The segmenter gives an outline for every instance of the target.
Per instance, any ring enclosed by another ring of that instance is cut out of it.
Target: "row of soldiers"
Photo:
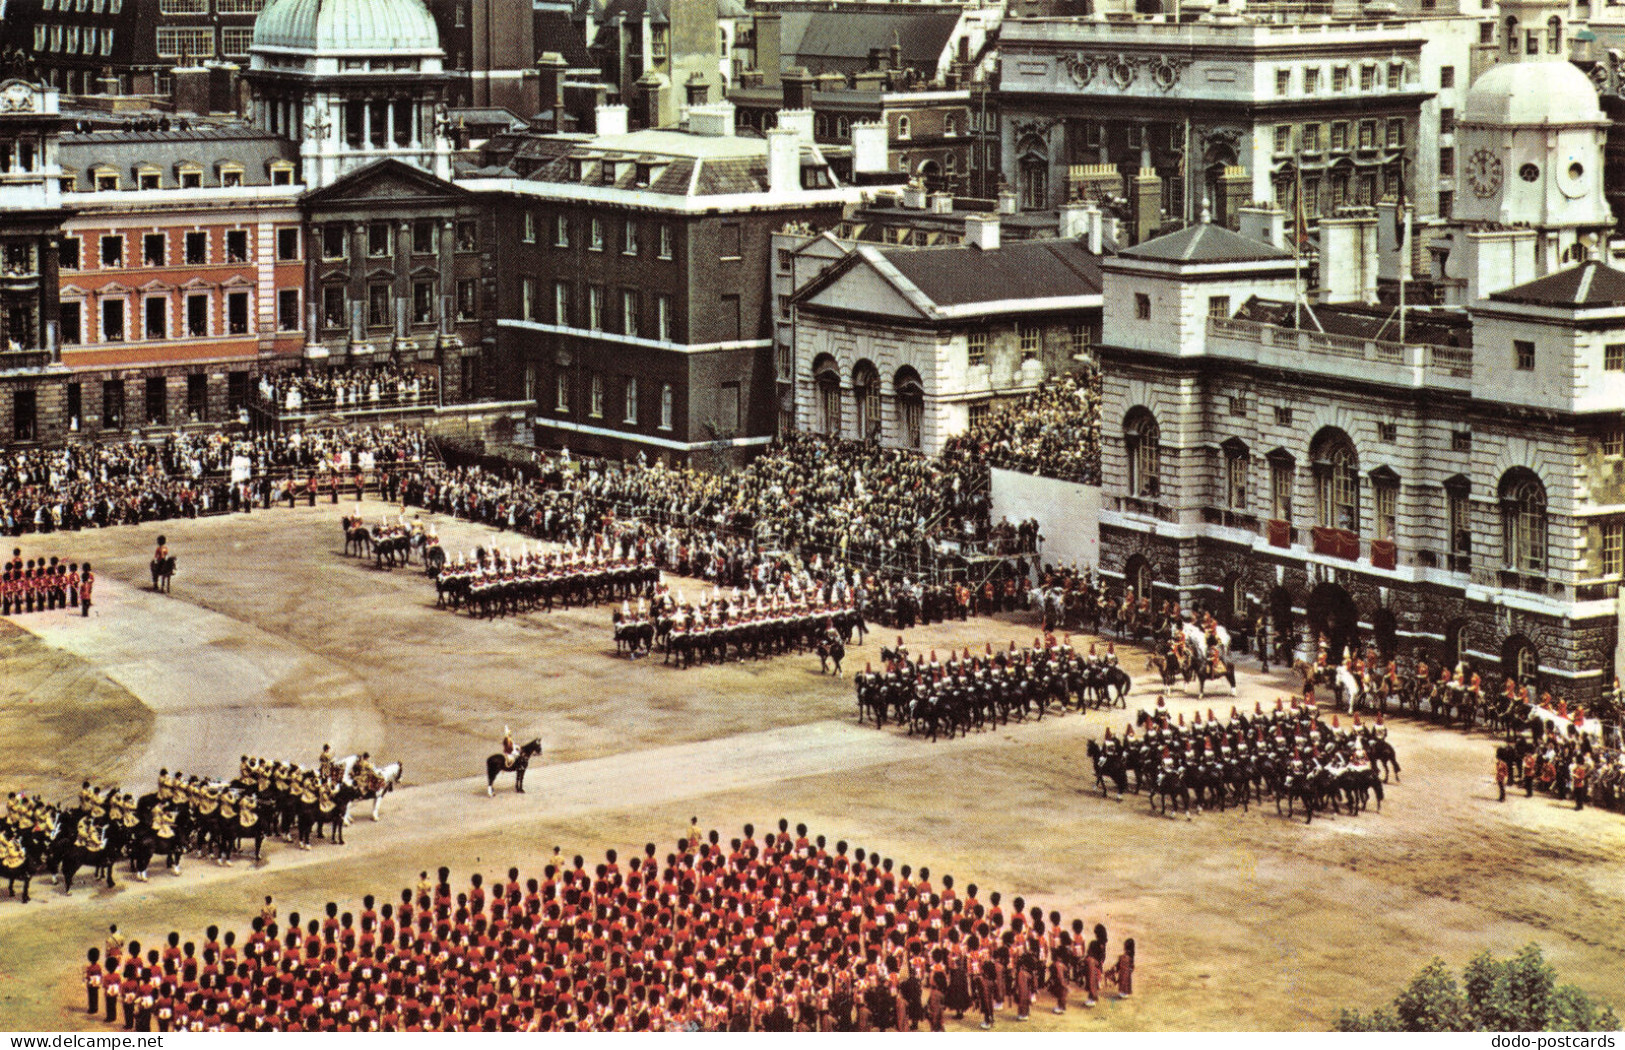
[[[23,560],[21,549],[14,549],[12,557],[0,570],[0,617],[70,608],[80,609],[83,616],[88,616],[94,587],[94,575],[90,563],[67,562],[55,556]]]
[[[311,1031],[802,1031],[943,1030],[948,1019],[978,1010],[984,1030],[1007,1005],[1024,1022],[1040,994],[1052,995],[1054,1012],[1095,1005],[1111,991],[1129,998],[1136,968],[1132,939],[1108,970],[1106,930],[1034,905],[965,887],[837,842],[832,848],[785,821],[759,844],[750,825],[727,845],[695,825],[661,861],[654,843],[626,860],[610,849],[596,866],[555,855],[543,871],[521,883],[519,868],[488,882],[477,872],[459,890],[444,867],[382,906],[370,895],[342,915],[334,902],[306,923],[295,913],[282,924],[269,898],[240,945],[211,926],[201,949],[171,933],[163,950],[109,939],[106,959],[90,948],[85,974],[88,1012],[106,1000],[105,1022],[115,1023],[120,1004],[128,1030]]]

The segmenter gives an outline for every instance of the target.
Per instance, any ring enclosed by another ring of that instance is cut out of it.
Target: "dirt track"
[[[65,799],[83,776],[147,785],[160,766],[223,776],[244,751],[312,762],[323,742],[405,763],[408,786],[387,801],[381,824],[359,819],[348,844],[302,854],[271,844],[261,870],[189,864],[183,875],[72,895],[39,883],[33,905],[0,899],[0,1028],[80,1028],[74,969],[111,921],[143,941],[177,927],[192,934],[214,921],[243,927],[266,892],[287,912],[407,884],[423,868],[539,868],[555,843],[571,854],[674,840],[692,813],[728,838],[745,822],[805,821],[814,831],[1107,925],[1113,938],[1139,937],[1144,992],[1130,1002],[1056,1017],[1035,1011],[1034,1026],[1088,1029],[1324,1029],[1343,1005],[1374,1006],[1435,953],[1457,965],[1485,946],[1503,954],[1538,939],[1566,978],[1624,1005],[1625,818],[1533,800],[1494,801],[1489,738],[1397,722],[1391,732],[1406,771],[1381,814],[1288,823],[1268,809],[1167,821],[1091,792],[1082,741],[1126,716],[1069,716],[933,745],[854,724],[850,682],[820,677],[811,656],[684,672],[613,658],[606,607],[483,623],[434,609],[432,588],[417,570],[384,573],[342,555],[336,507],[163,525],[181,562],[171,598],[141,591],[153,528],[29,539],[24,550],[96,562],[100,605],[88,622],[56,613],[0,627],[0,781]],[[525,794],[486,799],[478,770],[507,723],[548,748]],[[909,632],[911,649],[1032,641],[1032,624],[982,620]],[[1172,701],[1177,711],[1273,699],[1287,683],[1247,673],[1237,700]],[[489,534],[443,519],[438,528],[455,549]],[[1151,697],[1140,673],[1131,709]],[[875,659],[874,637],[848,663]]]

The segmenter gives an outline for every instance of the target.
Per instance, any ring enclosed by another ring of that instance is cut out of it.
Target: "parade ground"
[[[1388,719],[1403,771],[1380,812],[1288,821],[1268,805],[1186,819],[1149,816],[1144,796],[1101,797],[1084,746],[1156,701],[1143,652],[1118,646],[1135,685],[1126,710],[1052,716],[937,744],[857,723],[851,677],[897,635],[882,629],[848,652],[846,678],[821,677],[813,654],[682,670],[614,655],[609,605],[485,621],[440,609],[420,566],[386,572],[343,552],[339,504],[22,539],[24,554],[93,562],[97,601],[88,620],[72,609],[0,620],[0,782],[68,803],[83,779],[151,792],[160,768],[229,779],[243,754],[315,764],[322,745],[404,765],[404,787],[385,799],[378,824],[359,804],[345,846],[267,843],[264,863],[221,867],[190,857],[177,877],[155,864],[145,885],[120,868],[114,890],[80,876],[71,897],[39,878],[30,904],[0,896],[0,1030],[87,1028],[77,970],[111,924],[147,946],[174,929],[195,940],[211,922],[242,933],[268,894],[282,913],[318,914],[328,899],[351,911],[365,892],[392,900],[424,870],[538,875],[557,847],[594,865],[606,849],[670,851],[693,815],[726,842],[752,821],[759,837],[782,819],[930,872],[1107,926],[1113,947],[1132,935],[1140,947],[1135,997],[1057,1016],[1035,1009],[1030,1027],[1099,1030],[1329,1029],[1341,1008],[1382,1005],[1436,954],[1457,969],[1484,948],[1503,956],[1536,940],[1564,979],[1625,1008],[1625,817],[1519,793],[1497,804],[1491,735]],[[1021,613],[906,631],[911,652],[1033,644],[1035,617]],[[1270,704],[1300,685],[1288,672],[1263,676],[1244,658],[1239,696],[1170,693],[1174,712]],[[488,799],[483,768],[507,727],[545,747],[519,796],[506,776]],[[180,561],[171,596],[148,589],[147,560],[160,531]],[[431,515],[449,552],[493,541],[489,530]],[[697,599],[702,582],[671,581]]]

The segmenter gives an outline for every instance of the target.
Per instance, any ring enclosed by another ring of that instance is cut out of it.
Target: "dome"
[[[1590,125],[1606,122],[1600,109],[1597,91],[1589,78],[1570,62],[1560,61],[1499,63],[1483,74],[1473,83],[1464,107],[1462,122],[1482,125],[1534,127],[1558,125]]]
[[[441,51],[437,27],[423,0],[270,0],[256,21],[252,46],[314,51],[359,52],[367,53]]]

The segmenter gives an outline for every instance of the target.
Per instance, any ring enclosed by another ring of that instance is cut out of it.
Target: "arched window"
[[[1328,428],[1319,433],[1311,446],[1311,457],[1315,480],[1317,517],[1316,522],[1318,526],[1341,529],[1358,535],[1360,530],[1360,482],[1358,458],[1352,442],[1344,431]]]
[[[923,385],[916,370],[908,366],[903,366],[894,377],[893,385],[898,408],[902,439],[905,447],[913,449],[921,449],[923,445],[924,397]]]
[[[820,113],[815,116],[815,136],[819,139],[825,139],[829,137],[829,119],[827,114]]]
[[[1146,408],[1136,408],[1129,413],[1124,422],[1124,438],[1129,461],[1129,493],[1133,497],[1155,499],[1160,495],[1160,429],[1153,415]]]
[[[860,441],[879,442],[882,431],[880,381],[878,371],[873,364],[863,360],[855,367],[853,375],[853,388],[856,421],[859,429],[857,436]]]
[[[1039,210],[1048,207],[1048,187],[1049,159],[1047,146],[1042,139],[1036,136],[1027,136],[1022,142],[1018,151],[1018,189],[1021,206],[1029,210]]]
[[[1533,472],[1525,469],[1515,469],[1505,474],[1500,485],[1505,561],[1507,568],[1515,572],[1536,574],[1545,572],[1547,563],[1547,501],[1545,486]]]
[[[1510,55],[1517,55],[1518,45],[1518,19],[1510,16],[1505,21],[1505,45],[1506,53]]]
[[[1148,598],[1154,586],[1153,574],[1148,560],[1143,555],[1135,554],[1125,564],[1124,581],[1125,588],[1132,591],[1135,599]]]
[[[850,136],[851,130],[851,123],[849,118],[845,116],[837,116],[835,123],[835,133],[837,138],[844,140]]]
[[[911,138],[911,121],[909,117],[905,115],[898,116],[897,133],[897,137],[901,140]]]
[[[1539,659],[1538,650],[1528,638],[1522,635],[1512,635],[1503,644],[1502,654],[1503,674],[1512,678],[1522,685],[1528,685],[1534,688],[1537,684],[1539,672]]]
[[[1562,18],[1554,14],[1548,21],[1547,28],[1547,53],[1552,54],[1561,54],[1563,45]]]
[[[816,406],[818,431],[826,436],[841,437],[841,400],[840,377],[835,360],[832,356],[824,355],[814,362],[814,376],[816,388]]]

